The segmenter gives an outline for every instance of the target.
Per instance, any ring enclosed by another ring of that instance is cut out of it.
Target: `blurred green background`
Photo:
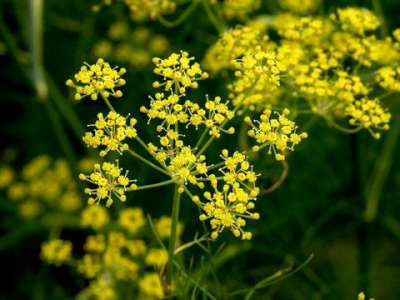
[[[221,286],[217,287],[222,295],[233,288],[249,286],[291,262],[299,265],[313,253],[315,258],[303,269],[289,278],[256,293],[254,299],[355,299],[361,288],[377,299],[400,299],[400,193],[399,128],[400,96],[389,96],[386,102],[393,114],[392,129],[376,142],[366,131],[351,137],[338,132],[319,121],[309,130],[309,137],[289,160],[289,175],[282,188],[258,201],[258,210],[264,217],[252,226],[254,240],[245,243],[226,237],[217,243],[226,242],[235,254],[219,269]],[[167,38],[170,46],[166,53],[184,49],[200,60],[209,46],[217,39],[218,34],[201,8],[197,9],[189,19],[176,28],[166,28],[156,21],[149,21],[139,25],[131,20],[128,14],[121,5],[110,6],[94,14],[91,9],[94,1],[71,0],[67,1],[44,0],[43,31],[43,72],[49,84],[48,98],[40,101],[32,85],[31,42],[33,36],[29,0],[1,0],[0,5],[0,62],[1,118],[0,138],[2,162],[10,162],[17,169],[39,154],[48,154],[55,158],[66,157],[73,162],[87,153],[77,134],[84,125],[93,121],[97,112],[107,110],[103,103],[73,102],[64,83],[80,66],[83,61],[94,62],[93,47],[100,40],[105,38],[110,24],[123,20],[133,29],[143,26]],[[0,284],[0,299],[71,299],[84,285],[81,278],[67,268],[48,267],[39,260],[40,244],[49,237],[47,230],[22,221],[17,216],[15,203],[10,203],[5,194],[0,194],[0,250],[3,278]],[[124,89],[124,100],[114,102],[119,112],[134,113],[140,122],[146,122],[138,112],[141,105],[147,103],[154,77],[149,66],[138,68],[127,66],[127,85]],[[126,205],[143,207],[146,213],[156,216],[170,213],[170,199],[164,197],[169,191],[167,187],[158,190],[144,191],[130,195]],[[197,219],[197,210],[186,200],[181,213],[188,241],[201,227]],[[384,15],[390,30],[400,26],[400,3],[396,0],[381,0]],[[222,77],[203,82],[196,95],[206,94],[226,96],[225,81]],[[158,182],[151,169],[132,161],[126,161],[140,182]],[[368,197],[375,197],[379,202],[378,214],[371,222],[365,222],[363,216]],[[370,1],[325,1],[325,14],[337,6],[357,5],[373,8]],[[272,175],[263,182],[267,185],[280,173],[280,165],[265,163],[264,170]],[[65,228],[62,235],[78,242],[83,240],[84,232]],[[261,13],[274,13],[277,8],[275,1],[264,1]],[[217,142],[224,147],[233,148],[236,142],[227,139]],[[151,140],[151,132],[144,125],[140,132],[146,140]],[[71,120],[76,115],[80,125],[72,129]],[[60,132],[65,135],[69,148],[64,147]]]

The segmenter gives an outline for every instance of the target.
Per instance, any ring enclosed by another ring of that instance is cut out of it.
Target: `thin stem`
[[[40,101],[46,100],[48,95],[48,88],[45,76],[44,68],[43,63],[43,0],[30,0],[30,15],[31,41],[32,67],[33,83],[36,91],[37,97]]]
[[[337,129],[342,132],[345,133],[351,134],[356,133],[361,130],[361,127],[357,127],[352,129],[348,128],[346,128],[338,124],[334,121],[331,119],[329,119],[325,118],[329,125],[330,125],[336,129]]]
[[[46,78],[48,84],[49,92],[50,96],[57,108],[59,110],[66,121],[71,127],[75,135],[80,140],[84,132],[84,128],[81,123],[76,113],[69,104],[67,99],[65,99],[54,81],[48,74]]]
[[[176,20],[170,21],[161,16],[158,17],[159,22],[166,27],[172,28],[177,26],[179,25],[188,18],[195,9],[201,0],[193,0],[192,2],[187,8]]]
[[[174,276],[173,268],[174,264],[173,263],[176,244],[177,238],[177,229],[179,220],[179,216],[180,202],[181,195],[178,190],[179,190],[179,185],[175,185],[174,195],[173,202],[171,217],[172,217],[171,228],[170,236],[169,241],[168,261],[169,263],[168,267],[167,280],[169,284],[172,284],[173,274]]]
[[[169,180],[163,181],[158,183],[146,185],[140,186],[133,190],[131,191],[136,191],[148,189],[159,187],[171,184],[175,182],[174,178]]]
[[[108,99],[103,97],[104,100],[109,109],[114,112],[116,111]]]
[[[217,15],[215,15],[209,3],[209,0],[202,0],[201,3],[210,21],[215,27],[219,33],[222,33],[225,29],[225,25],[222,23],[224,22],[220,20]]]
[[[201,144],[206,136],[209,130],[207,127],[202,133],[199,139],[194,148],[196,149],[199,148]]]
[[[388,36],[388,30],[387,25],[385,20],[382,6],[380,2],[380,0],[372,0],[372,5],[375,12],[378,16],[381,22],[380,31],[381,35],[382,38]]]
[[[260,195],[264,195],[272,193],[274,191],[280,187],[288,176],[288,172],[289,168],[287,162],[285,161],[281,161],[281,162],[283,169],[281,174],[278,180],[269,187],[268,188],[261,191]]]
[[[391,129],[386,138],[381,153],[375,163],[372,174],[370,176],[366,189],[365,193],[366,197],[366,208],[364,214],[364,219],[368,222],[375,220],[378,210],[379,204],[382,194],[383,187],[388,176],[394,159],[395,151],[398,139],[400,132],[400,122],[398,121]]]
[[[171,175],[165,170],[151,162],[146,159],[134,151],[130,149],[127,150],[129,154],[143,162],[148,165],[160,172],[169,176]]]

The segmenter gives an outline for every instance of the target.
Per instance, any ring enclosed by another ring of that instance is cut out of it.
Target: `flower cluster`
[[[165,90],[169,92],[172,88],[177,89],[175,90],[181,94],[185,94],[186,88],[197,88],[198,84],[197,81],[209,78],[208,77],[208,73],[202,71],[201,66],[197,63],[191,63],[194,59],[193,57],[189,57],[189,53],[183,51],[182,50],[180,54],[176,53],[171,54],[168,58],[164,59],[157,58],[153,58],[153,61],[156,66],[154,69],[154,73],[161,76],[166,80],[162,83],[157,82],[157,81],[152,84],[156,88],[163,86]]]
[[[247,116],[244,121],[253,127],[248,132],[249,136],[255,139],[258,145],[253,147],[253,151],[258,151],[265,147],[268,147],[268,154],[274,154],[276,160],[285,160],[285,152],[288,150],[293,151],[295,145],[299,144],[303,139],[307,138],[308,134],[304,132],[300,134],[296,133],[297,127],[295,123],[288,119],[289,111],[287,108],[281,114],[277,112],[273,112],[269,109],[264,111],[259,120],[253,121]]]
[[[228,88],[231,92],[230,96],[236,106],[244,105],[246,108],[252,109],[265,103],[265,99],[269,98],[264,96],[269,94],[277,88],[280,84],[280,69],[276,58],[276,54],[273,50],[265,51],[260,48],[262,47],[255,47],[257,48],[244,54],[242,58],[237,60],[235,64],[236,70],[235,74],[236,79]]]
[[[205,214],[200,214],[200,220],[203,221],[209,220],[212,230],[211,238],[216,239],[225,228],[230,230],[235,237],[240,237],[243,239],[251,239],[252,233],[242,230],[246,223],[246,219],[251,219],[256,220],[260,218],[259,214],[252,211],[255,206],[254,202],[260,190],[256,186],[257,175],[253,170],[245,155],[239,152],[235,152],[230,156],[228,150],[223,150],[221,156],[223,160],[223,167],[219,170],[222,174],[222,187],[217,178],[214,174],[208,176],[213,192],[207,191],[203,193],[204,201],[198,196],[192,196],[193,202],[199,206]]]
[[[66,241],[59,239],[53,239],[43,244],[41,250],[41,258],[48,263],[57,266],[61,265],[68,262],[71,258],[72,247],[72,243],[70,241]]]
[[[222,6],[222,13],[226,18],[230,19],[234,18],[243,19],[249,14],[259,8],[261,4],[261,0],[224,0]]]
[[[343,30],[352,32],[357,34],[362,35],[369,31],[373,31],[377,29],[380,25],[380,21],[372,12],[367,9],[363,8],[351,7],[340,9],[337,10],[337,14],[332,16],[333,19],[339,21],[340,25]]]
[[[62,211],[68,213],[75,213],[82,205],[77,186],[73,179],[73,175],[66,160],[52,160],[49,156],[41,155],[36,157],[23,167],[21,172],[14,172],[8,167],[4,167],[0,169],[0,189],[6,189],[8,198],[18,203],[18,211],[21,216],[26,219],[31,219],[50,211]]]
[[[104,207],[97,205],[92,205],[87,207],[83,210],[81,214],[80,223],[83,228],[91,228],[95,230],[98,230],[105,227],[109,222],[109,217],[107,211]]]
[[[74,261],[70,265],[77,269],[78,273],[89,281],[88,287],[79,293],[77,297],[102,300],[110,300],[122,297],[118,286],[124,285],[135,298],[158,299],[164,296],[164,290],[162,286],[161,279],[158,274],[168,261],[168,253],[163,249],[152,246],[152,240],[148,233],[150,232],[142,210],[136,207],[122,209],[116,218],[112,218],[105,208],[98,206],[88,206],[81,216],[81,226],[87,227],[89,215],[94,218],[104,213],[107,220],[102,226],[92,226],[94,233],[87,236],[83,247],[83,255],[79,257],[72,257],[72,242],[58,239],[43,243],[41,258],[48,263],[58,266]],[[155,222],[156,227],[165,231],[165,225],[169,219],[165,215]],[[180,224],[179,236],[182,231],[182,225]],[[93,225],[98,220],[91,220]]]
[[[104,147],[106,148],[100,151],[100,156],[105,156],[110,151],[115,151],[121,154],[124,151],[129,149],[128,143],[123,142],[127,139],[131,139],[137,137],[137,132],[135,128],[137,121],[135,118],[124,117],[114,111],[110,111],[105,117],[102,113],[98,113],[96,123],[88,126],[95,127],[94,132],[86,132],[83,138],[84,143],[93,148]]]
[[[105,99],[107,99],[111,96],[119,99],[123,94],[119,87],[124,86],[126,82],[122,77],[127,71],[123,68],[111,68],[111,66],[102,59],[98,59],[96,63],[92,65],[86,63],[74,76],[75,80],[69,79],[66,81],[66,85],[75,89],[75,99],[80,100],[83,98],[88,97],[92,100],[98,100],[99,95]]]
[[[379,69],[376,74],[376,80],[382,88],[383,88],[388,91],[393,92],[400,92],[400,66],[392,67],[393,66],[388,66]]]
[[[269,45],[269,40],[268,36],[263,34],[260,30],[246,26],[238,26],[223,33],[222,33],[218,41],[208,50],[204,59],[204,66],[209,70],[214,73],[226,68],[234,68],[235,62],[236,60],[256,47],[260,45]]]
[[[95,164],[93,172],[89,175],[86,175],[82,173],[79,176],[80,179],[88,182],[96,186],[95,188],[86,188],[85,193],[89,195],[88,203],[91,205],[106,200],[106,206],[109,207],[114,203],[114,197],[125,203],[126,199],[125,191],[130,190],[135,190],[138,186],[133,182],[135,181],[128,178],[128,171],[123,174],[118,162],[117,160],[115,163],[105,162],[101,164]]]
[[[305,14],[312,11],[316,8],[319,3],[320,0],[279,0],[279,3],[282,8],[289,11],[293,13],[304,14]]]
[[[140,27],[134,30],[129,27],[128,23],[122,22],[117,22],[111,25],[107,33],[107,38],[99,41],[94,45],[93,54],[97,57],[101,57],[121,63],[128,64],[137,69],[147,67],[151,62],[151,57],[158,56],[164,54],[169,47],[169,42],[163,35],[155,34],[149,29],[145,27]]]
[[[155,19],[162,15],[174,12],[176,7],[175,2],[170,0],[124,0],[126,5],[130,10],[133,18],[137,20],[141,20],[149,18],[151,19]]]
[[[380,138],[380,133],[374,131],[377,130],[389,130],[389,122],[391,118],[391,114],[386,111],[380,104],[379,100],[375,99],[362,98],[361,100],[357,100],[352,104],[347,107],[345,112],[350,118],[349,122],[351,125],[360,127],[368,129],[375,138]]]
[[[161,15],[171,13],[175,11],[176,5],[174,1],[170,0],[118,0],[124,3],[131,13],[132,18],[137,21],[144,21],[148,19],[155,19],[161,16]],[[93,10],[98,11],[104,6],[108,6],[117,1],[115,0],[99,0],[99,4],[93,6]]]

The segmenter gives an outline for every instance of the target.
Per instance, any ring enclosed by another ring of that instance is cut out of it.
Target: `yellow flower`
[[[81,67],[80,71],[74,75],[75,81],[69,78],[66,82],[66,85],[75,89],[75,99],[80,100],[85,97],[89,97],[93,100],[97,100],[99,95],[107,100],[110,96],[118,98],[122,97],[123,94],[119,87],[124,86],[126,82],[122,77],[127,71],[123,68],[112,68],[109,63],[107,63],[102,59],[98,59],[96,63],[92,65],[85,63],[85,65]]]
[[[388,91],[395,92],[400,92],[400,66],[393,67],[389,66],[385,67],[383,67],[378,70],[376,74],[376,80],[382,88],[383,88]]]
[[[115,198],[119,199],[120,201],[125,202],[126,198],[125,192],[129,189],[136,189],[137,187],[133,180],[131,180],[127,177],[128,173],[122,174],[123,169],[119,167],[118,161],[114,163],[105,162],[101,165],[95,163],[94,170],[90,175],[80,174],[79,178],[96,186],[96,188],[86,188],[85,193],[89,195],[88,203],[91,205],[104,200],[106,201],[106,206],[109,207],[113,204]]]
[[[47,242],[42,245],[41,252],[41,258],[45,261],[50,264],[55,264],[53,265],[59,266],[67,262],[71,259],[72,246],[71,242],[59,239],[55,239]]]
[[[260,30],[252,28],[248,26],[238,26],[222,33],[218,41],[207,50],[204,60],[204,67],[214,73],[227,68],[234,68],[235,61],[249,51],[259,46],[266,47],[269,43],[269,37],[261,32]]]
[[[276,58],[276,53],[272,50],[264,50],[260,47],[256,47],[256,48],[244,54],[242,58],[237,60],[235,64],[236,69],[235,73],[236,79],[228,88],[231,92],[230,97],[233,101],[234,105],[238,106],[242,105],[251,109],[254,105],[258,105],[265,99],[264,95],[268,94],[272,91],[276,90],[280,83],[280,68]]]
[[[170,237],[171,227],[172,220],[171,219],[169,216],[162,216],[155,224],[155,228],[158,234],[161,239],[165,239]],[[182,223],[179,222],[177,228],[177,234],[178,238],[182,233],[183,231],[183,227]]]
[[[126,229],[129,233],[134,234],[138,232],[145,224],[145,220],[144,215],[142,209],[138,208],[129,208],[122,210],[119,215],[118,223],[122,228]]]
[[[307,138],[307,133],[302,133],[300,134],[296,133],[297,127],[295,123],[287,118],[290,112],[286,108],[281,114],[277,112],[273,112],[269,109],[264,111],[259,120],[253,122],[248,116],[245,120],[253,128],[248,131],[249,136],[255,139],[258,144],[252,148],[254,151],[258,151],[265,147],[268,147],[268,154],[274,154],[276,160],[285,160],[285,152],[288,150],[293,151],[295,145],[299,144],[303,139]]]
[[[94,229],[97,230],[104,227],[105,226],[109,223],[109,217],[106,209],[103,207],[96,205],[91,206],[87,207],[82,211],[81,216],[81,225],[84,227],[89,227]]]
[[[97,121],[92,125],[88,125],[95,128],[93,132],[86,132],[83,141],[89,146],[96,148],[102,146],[106,148],[100,151],[100,156],[105,156],[110,151],[115,151],[121,154],[129,148],[128,144],[123,141],[134,138],[138,135],[135,126],[137,122],[135,118],[126,118],[113,111],[110,111],[105,118],[101,112],[97,116]]]
[[[261,4],[261,0],[224,0],[222,8],[222,12],[224,16],[229,19],[236,18],[240,19],[244,19],[248,14],[254,11],[259,8]]]
[[[166,264],[168,261],[168,253],[166,250],[162,249],[150,249],[146,256],[145,260],[146,264],[159,268],[161,268],[166,265]]]
[[[321,0],[279,0],[279,3],[282,8],[291,12],[300,14],[304,14],[313,11],[318,5],[320,1]]]
[[[164,294],[159,276],[155,273],[146,273],[139,281],[139,289],[145,294],[149,296],[153,296],[159,298],[163,298]]]
[[[187,88],[197,89],[198,85],[197,81],[208,78],[208,74],[202,70],[198,63],[190,63],[195,59],[189,56],[187,52],[182,51],[179,53],[173,53],[167,59],[153,58],[153,61],[156,66],[154,70],[154,73],[166,79],[162,84],[157,81],[153,83],[153,86],[157,88],[163,86],[165,91],[170,91],[172,88],[178,94],[184,94]]]
[[[213,192],[207,191],[203,193],[204,201],[201,200],[199,196],[192,196],[193,202],[201,208],[204,213],[199,216],[201,221],[209,220],[212,229],[211,238],[216,239],[223,230],[227,229],[231,231],[235,237],[240,237],[245,240],[251,239],[252,233],[242,230],[246,224],[246,219],[251,219],[255,220],[259,219],[259,214],[252,211],[255,206],[255,201],[258,194],[259,190],[256,186],[257,175],[253,170],[245,155],[239,152],[235,152],[230,156],[228,150],[223,150],[221,156],[224,162],[224,166],[219,170],[222,174],[221,182],[223,182],[222,187],[218,183],[218,178],[213,174],[208,176]]]
[[[343,30],[352,32],[357,34],[362,35],[369,31],[374,31],[380,26],[380,22],[376,15],[367,9],[363,8],[353,7],[348,7],[337,10],[337,14],[332,16],[333,19],[338,21],[340,25]]]
[[[379,139],[381,134],[374,130],[389,130],[390,127],[389,124],[391,118],[391,114],[384,109],[381,105],[378,99],[374,99],[362,98],[361,100],[357,100],[348,106],[347,106],[345,111],[346,115],[350,117],[349,122],[351,125],[367,129],[371,134],[374,138]]]
[[[13,180],[15,175],[13,170],[9,167],[5,166],[1,167],[0,168],[0,189],[3,189],[7,187],[11,184]]]

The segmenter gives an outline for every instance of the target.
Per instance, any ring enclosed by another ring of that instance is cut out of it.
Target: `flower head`
[[[252,127],[248,132],[249,136],[255,139],[258,145],[253,147],[253,151],[258,151],[265,147],[268,147],[268,154],[274,154],[276,160],[285,160],[285,152],[288,150],[293,151],[295,145],[299,144],[304,139],[308,137],[307,133],[302,133],[300,134],[296,133],[297,127],[295,123],[287,118],[290,112],[286,108],[281,114],[277,112],[273,112],[269,109],[264,111],[259,120],[253,122],[248,116],[245,120]]]
[[[353,103],[346,107],[345,111],[346,115],[350,117],[349,122],[351,125],[359,127],[368,129],[374,138],[380,138],[380,133],[374,131],[377,130],[389,130],[389,123],[391,118],[391,114],[381,106],[379,100],[375,99],[362,98],[361,100],[357,100],[353,102]]]
[[[89,227],[94,229],[97,230],[102,228],[109,223],[109,217],[107,212],[105,208],[101,206],[95,205],[87,207],[82,211],[81,216],[81,225],[84,227]]]
[[[66,85],[75,89],[75,99],[80,100],[83,98],[88,97],[92,100],[98,100],[99,95],[105,99],[107,99],[111,96],[119,99],[123,94],[119,87],[124,86],[126,82],[122,77],[127,71],[123,68],[111,67],[109,63],[106,62],[102,59],[98,59],[96,63],[92,65],[86,63],[74,76],[74,80],[70,79],[66,80]]]
[[[100,151],[100,156],[105,156],[110,151],[115,151],[121,154],[130,147],[123,141],[134,138],[138,135],[135,126],[137,122],[135,118],[124,117],[114,111],[110,111],[105,117],[101,112],[97,116],[97,120],[94,125],[88,125],[95,128],[93,132],[86,132],[83,141],[89,146],[96,148],[103,146],[105,149]]]
[[[72,242],[59,239],[55,239],[47,242],[42,245],[41,252],[41,258],[45,261],[50,264],[55,264],[53,265],[59,266],[67,262],[71,259],[72,246]]]
[[[376,29],[380,26],[380,22],[376,15],[368,9],[355,7],[348,7],[337,10],[337,14],[332,16],[333,19],[338,21],[340,25],[343,30],[362,35],[369,31],[372,31]]]
[[[173,88],[177,94],[184,94],[187,88],[197,88],[198,84],[197,81],[208,78],[208,74],[202,70],[198,63],[191,63],[194,59],[193,57],[189,57],[189,53],[182,51],[179,53],[173,53],[167,59],[154,58],[153,61],[156,66],[154,73],[163,77],[165,81],[162,84],[157,81],[153,83],[153,86],[157,88],[163,86],[165,91],[169,91]]]
[[[203,221],[209,220],[212,230],[211,238],[216,239],[221,232],[225,229],[230,230],[235,237],[240,237],[243,239],[251,239],[252,233],[242,230],[246,223],[246,219],[251,219],[255,220],[259,219],[259,214],[252,211],[255,206],[254,202],[260,190],[256,186],[257,175],[253,170],[245,155],[239,152],[235,152],[230,156],[228,150],[223,150],[221,156],[223,160],[224,164],[220,171],[223,177],[219,178],[213,174],[209,175],[208,178],[212,188],[212,192],[208,191],[203,193],[204,201],[198,196],[192,196],[193,202],[199,206],[204,213],[200,215],[200,220]]]
[[[85,193],[89,195],[88,203],[90,204],[98,203],[103,200],[107,201],[105,206],[110,207],[113,203],[115,198],[116,198],[123,202],[126,201],[126,197],[125,192],[129,189],[136,189],[137,185],[133,183],[135,181],[128,178],[128,172],[122,173],[122,168],[119,168],[118,160],[116,163],[105,162],[101,165],[95,163],[94,170],[90,175],[80,174],[78,178],[89,182],[96,186],[95,188],[86,188]]]

